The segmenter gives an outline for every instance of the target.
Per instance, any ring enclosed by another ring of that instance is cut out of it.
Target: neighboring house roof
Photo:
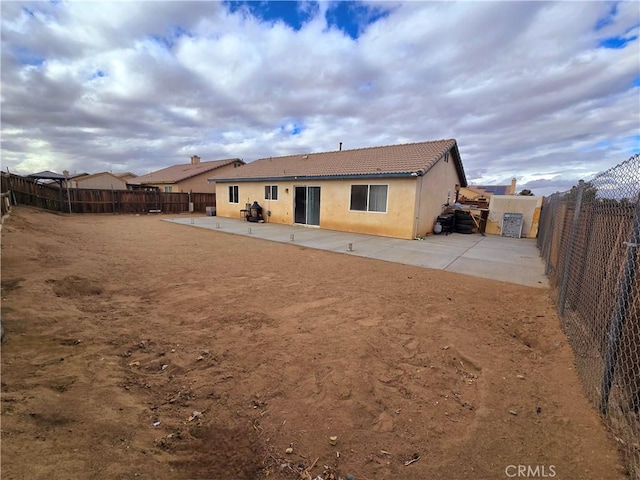
[[[480,186],[474,185],[467,187],[479,193],[486,193],[498,195],[505,195],[509,194],[512,185],[494,185]]]
[[[263,158],[247,164],[230,173],[209,181],[246,181],[295,179],[310,178],[319,179],[381,177],[403,177],[424,175],[451,150],[454,163],[463,186],[466,186],[466,178],[455,139],[426,142],[317,153],[301,154],[279,157]]]
[[[134,178],[138,176],[137,175],[131,172],[122,172],[118,173],[114,173],[112,174],[119,178],[128,177]]]
[[[194,164],[192,163],[171,166],[145,175],[142,175],[128,181],[128,183],[136,185],[163,184],[173,184],[198,175],[209,172],[224,166],[238,162],[244,164],[242,160],[237,158],[202,162]]]

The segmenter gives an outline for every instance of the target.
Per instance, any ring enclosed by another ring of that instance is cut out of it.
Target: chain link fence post
[[[567,240],[567,256],[564,267],[563,272],[562,282],[559,295],[558,306],[560,316],[564,316],[569,279],[573,260],[574,246],[579,223],[582,205],[582,201],[584,190],[584,181],[580,180],[578,185],[570,234]]]

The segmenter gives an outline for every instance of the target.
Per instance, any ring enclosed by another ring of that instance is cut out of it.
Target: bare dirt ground
[[[626,478],[617,449],[583,395],[572,365],[572,356],[546,290],[302,248],[163,222],[161,216],[66,216],[17,207],[2,226],[2,320],[7,334],[2,347],[2,479],[323,479],[514,479],[520,464],[541,477],[565,480]]]

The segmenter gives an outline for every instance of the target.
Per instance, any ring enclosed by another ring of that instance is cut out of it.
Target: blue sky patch
[[[247,1],[224,1],[232,13],[243,10],[263,22],[282,22],[297,32],[320,11],[318,2],[268,1],[257,2]],[[373,6],[351,1],[339,1],[330,3],[324,17],[328,26],[338,29],[353,39],[357,39],[365,30],[367,26],[389,15],[390,11],[379,6]]]
[[[637,77],[636,77],[633,83],[633,86],[636,87],[640,87],[640,76],[639,76]]]
[[[162,36],[160,35],[150,35],[146,37],[156,43],[170,50],[174,47],[176,43],[180,38],[185,36],[190,37],[192,36],[187,30],[179,26],[173,26],[167,29],[167,34]]]
[[[599,46],[603,48],[614,49],[621,49],[625,47],[629,43],[636,40],[639,36],[633,36],[631,37],[611,37],[600,40]]]
[[[284,120],[280,126],[280,133],[286,133],[292,136],[296,136],[303,132],[306,128],[302,122],[298,120]]]
[[[337,2],[334,6],[329,8],[326,13],[326,19],[329,26],[337,28],[345,33],[355,40],[364,32],[367,26],[372,24],[383,18],[387,17],[391,11],[380,7],[367,5],[357,2]]]
[[[594,27],[594,30],[597,31],[614,22],[613,20],[617,14],[618,10],[618,1],[611,6],[609,13],[605,17],[598,19]]]
[[[98,68],[89,78],[89,80],[92,80],[105,77],[106,76],[105,72],[99,69]]]
[[[275,1],[265,1],[261,2],[245,1],[228,1],[224,2],[232,13],[245,8],[251,15],[260,20],[266,22],[274,22],[281,21],[296,31],[300,30],[304,24],[311,20],[319,10],[318,2]]]
[[[14,57],[20,64],[25,65],[35,66],[40,67],[45,61],[45,59],[29,49],[25,47],[17,47],[13,49],[12,53]]]

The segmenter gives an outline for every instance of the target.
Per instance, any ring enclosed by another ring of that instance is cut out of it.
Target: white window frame
[[[265,200],[278,201],[278,185],[265,185]],[[275,198],[273,198],[273,194],[275,188],[275,194],[276,192]]]
[[[228,200],[230,204],[239,204],[239,189],[238,185],[230,185],[228,188]]]
[[[372,213],[385,214],[388,212],[389,190],[389,184],[375,183],[369,184],[358,183],[354,184],[351,184],[350,188],[349,207],[349,211],[354,212],[361,212]],[[373,186],[382,186],[386,187],[386,195],[385,202],[384,211],[370,210],[371,188]],[[367,186],[366,208],[365,210],[353,209],[351,208],[353,191],[351,190],[355,186]]]

